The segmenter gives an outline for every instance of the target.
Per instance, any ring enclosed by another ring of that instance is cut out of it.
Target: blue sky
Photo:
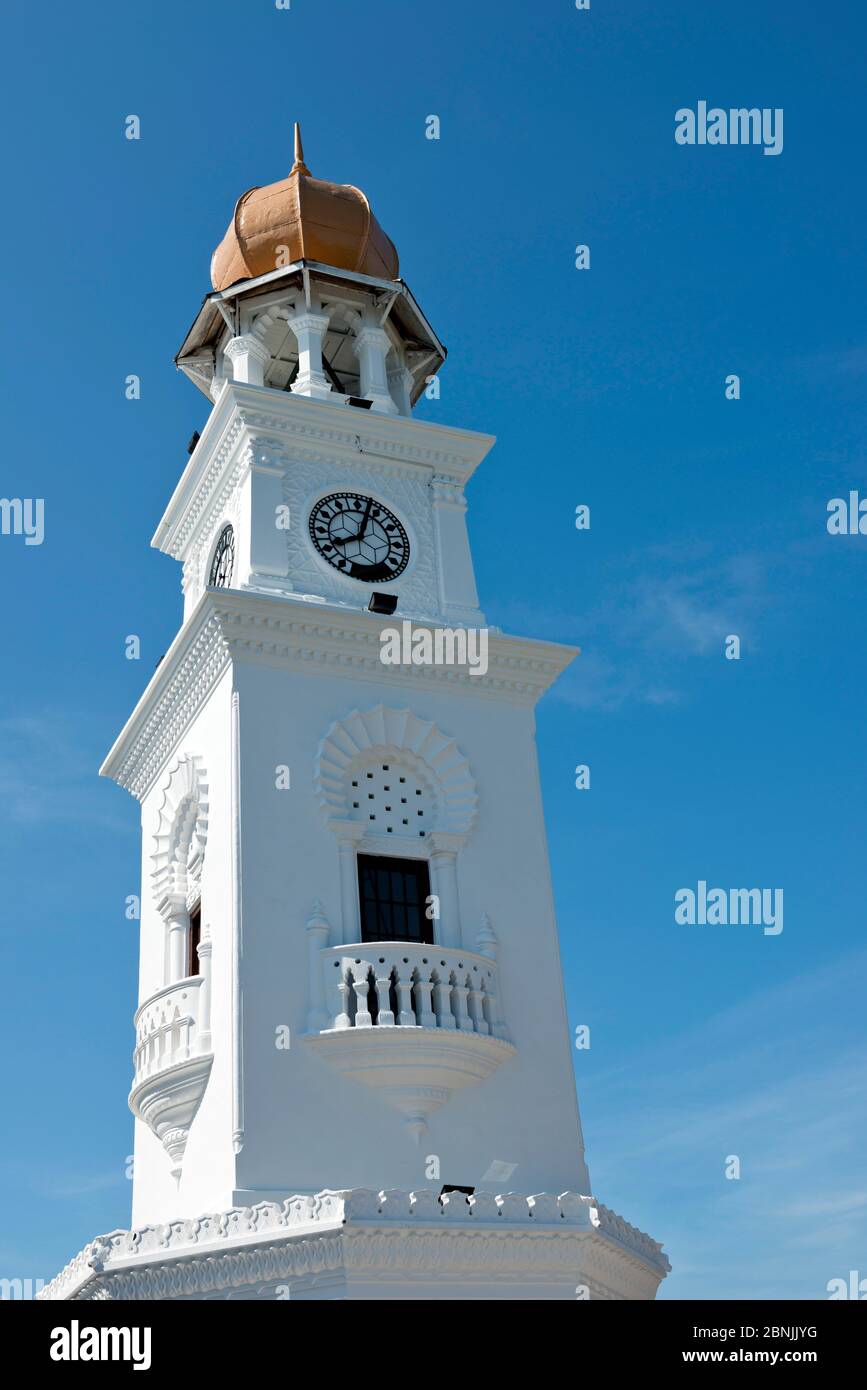
[[[45,544],[0,537],[0,576],[5,588],[0,764],[4,1145],[0,1275],[49,1278],[93,1234],[129,1223],[129,1089],[137,943],[123,901],[138,889],[138,807],[96,771],[181,619],[178,569],[148,544],[208,406],[171,361],[208,285],[209,258],[243,189],[289,171],[292,121],[301,119],[312,172],[363,186],[400,252],[402,272],[449,350],[440,401],[420,407],[427,418],[495,433],[500,441],[470,487],[470,521],[480,592],[489,620],[510,631],[580,644],[583,654],[539,709],[539,739],[570,1011],[593,1044],[575,1057],[594,1189],[602,1200],[665,1243],[675,1267],[661,1297],[824,1297],[827,1280],[867,1269],[865,1053],[865,538],[827,535],[827,500],[866,486],[862,103],[851,60],[867,40],[864,10],[852,3],[594,0],[585,14],[567,0],[410,6],[398,0],[294,0],[286,13],[267,0],[68,6],[55,1],[5,18],[9,63],[1,94],[5,140],[6,443],[0,492],[46,499]],[[757,148],[676,146],[673,113],[696,103],[784,108],[784,153],[773,159]],[[785,929],[676,926],[673,893],[702,879],[719,886],[784,888]],[[575,764],[591,765],[591,790],[573,789]],[[142,661],[124,659],[126,634],[141,635]],[[122,138],[128,113],[142,118],[140,143]],[[741,661],[723,659],[726,634],[741,636]],[[575,271],[575,244],[590,244],[591,270]],[[142,400],[124,400],[128,373],[142,376]],[[591,530],[574,530],[576,504],[591,505]],[[741,400],[724,399],[724,378],[741,375]],[[441,116],[440,142],[423,138],[428,114]],[[724,1178],[730,1154],[741,1158],[741,1180]]]

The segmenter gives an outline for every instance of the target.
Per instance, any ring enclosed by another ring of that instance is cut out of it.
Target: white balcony
[[[500,1012],[496,960],[483,954],[418,943],[383,942],[350,944],[313,950],[311,958],[311,1002],[306,1042],[325,1060],[352,1079],[379,1090],[382,1098],[403,1112],[416,1139],[425,1131],[428,1115],[447,1101],[454,1091],[484,1079],[515,1054]]]
[[[135,1073],[129,1103],[134,1114],[150,1127],[163,1144],[172,1162],[172,1174],[179,1176],[189,1130],[206,1088],[213,1060],[209,1027],[209,983],[206,975],[196,975],[166,986],[140,1006],[135,1016],[136,1044],[133,1056]]]

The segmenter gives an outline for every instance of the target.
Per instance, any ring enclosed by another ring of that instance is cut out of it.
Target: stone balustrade
[[[310,1031],[408,1027],[472,1034],[506,1040],[508,1035],[500,1013],[496,962],[487,956],[434,945],[386,942],[343,945],[319,950],[321,976],[314,971],[311,978],[313,993],[309,1022]]]
[[[133,1056],[136,1087],[149,1078],[198,1054],[209,1050],[210,1044],[206,1014],[206,977],[198,974],[165,987],[141,1005],[135,1015],[136,1044]]]

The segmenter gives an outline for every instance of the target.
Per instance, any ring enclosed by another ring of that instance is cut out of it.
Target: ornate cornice
[[[162,770],[193,719],[229,664],[229,649],[222,637],[221,624],[212,610],[206,608],[206,595],[183,628],[158,668],[100,771],[102,775],[109,776],[141,799]]]
[[[533,706],[575,656],[576,648],[490,633],[487,673],[470,677],[468,669],[452,666],[388,666],[381,663],[380,631],[390,622],[362,612],[306,603],[291,597],[261,595],[241,590],[206,591],[155,673],[100,771],[142,799],[171,756],[190,723],[231,661],[251,661],[301,672],[318,667],[416,693],[427,686],[458,688],[463,694]]]
[[[664,1261],[667,1268],[671,1268],[660,1244],[605,1206],[597,1202],[594,1209],[596,1214],[595,1221],[600,1232],[618,1242],[624,1249],[641,1254],[652,1263]]]
[[[197,1296],[340,1271],[375,1277],[487,1277],[517,1282],[537,1277],[587,1283],[595,1297],[651,1299],[670,1266],[659,1246],[638,1231],[633,1245],[608,1237],[593,1198],[572,1193],[523,1195],[480,1193],[468,1199],[453,1193],[439,1199],[434,1189],[416,1192],[355,1189],[287,1199],[281,1204],[267,1202],[190,1220],[115,1232],[92,1241],[37,1297],[44,1300],[93,1299],[167,1299]]]
[[[350,461],[416,478],[420,467],[463,486],[492,446],[494,437],[398,416],[384,416],[274,390],[230,382],[221,393],[153,538],[153,545],[176,558],[182,558],[201,523],[235,488],[244,466],[240,442],[262,435],[294,461],[344,465]]]

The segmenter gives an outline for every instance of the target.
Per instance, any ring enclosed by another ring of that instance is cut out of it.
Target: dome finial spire
[[[293,167],[289,174],[302,173],[309,174],[310,172],[304,160],[300,123],[295,121],[294,128],[294,149],[295,157]]]

